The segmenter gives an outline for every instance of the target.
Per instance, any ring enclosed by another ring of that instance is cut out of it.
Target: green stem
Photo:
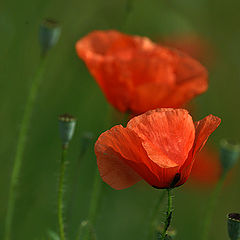
[[[67,160],[66,162],[66,160],[67,148],[63,147],[62,150],[61,162],[59,179],[58,194],[58,218],[59,230],[60,238],[61,240],[65,240],[65,231],[64,226],[63,209],[63,196],[64,190],[63,192],[64,184],[64,178],[66,167]]]
[[[158,216],[160,211],[161,203],[162,203],[164,198],[165,198],[166,192],[167,191],[162,191],[158,198],[151,214],[150,222],[149,227],[149,233],[148,231],[147,239],[151,240],[154,239],[154,234],[156,231],[156,230],[158,223]]]
[[[218,198],[226,177],[226,172],[223,172],[211,196],[210,197],[209,202],[208,200],[207,210],[204,222],[203,223],[202,240],[207,240],[211,224],[212,217],[215,209],[216,203],[217,205],[217,200]]]
[[[96,220],[98,209],[100,198],[101,192],[102,182],[99,176],[98,167],[96,170],[96,174],[94,182],[92,194],[89,211],[88,220],[88,227],[86,232],[83,238],[85,240],[89,240],[90,238],[92,229],[96,222]]]
[[[122,27],[121,27],[123,31],[125,29],[130,15],[133,9],[133,1],[135,0],[126,0],[125,15],[125,17],[122,24]]]
[[[169,228],[171,222],[172,214],[172,202],[171,189],[169,189],[171,188],[167,189],[168,197],[168,207],[166,215],[167,215],[166,218],[163,231],[161,235],[162,236],[162,240],[165,240],[168,228]]]
[[[8,205],[6,214],[5,227],[5,231],[4,240],[11,240],[11,233],[13,217],[15,209],[18,184],[18,181],[21,169],[23,156],[24,151],[27,137],[27,134],[33,110],[40,83],[41,83],[42,77],[44,71],[45,63],[45,58],[42,58],[35,76],[32,83],[27,100],[24,111],[23,116],[21,121],[20,130],[16,146],[16,151],[14,159],[13,168],[10,181],[10,185],[8,199]]]

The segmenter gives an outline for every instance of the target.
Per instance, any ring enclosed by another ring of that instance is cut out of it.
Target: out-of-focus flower
[[[78,56],[83,59],[92,75],[96,80],[108,100],[114,107],[123,112],[129,111],[138,114],[153,109],[161,107],[169,107],[176,108],[181,106],[197,95],[206,91],[208,86],[206,69],[198,62],[187,55],[181,52],[157,45],[152,42],[147,37],[131,36],[115,31],[94,31],[78,41],[76,44],[76,48]]]
[[[151,185],[157,188],[168,188],[182,185],[189,177],[193,164],[196,153],[200,151],[209,136],[218,126],[221,120],[217,117],[210,115],[199,121],[194,124],[192,118],[186,110],[180,109],[163,108],[149,111],[130,120],[125,128],[120,125],[115,126],[111,129],[103,133],[98,139],[95,145],[95,151],[97,158],[98,167],[103,180],[112,187],[116,189],[123,189],[129,187],[142,179]]]
[[[163,44],[169,47],[171,47],[179,50],[186,53],[190,56],[206,64],[210,64],[213,62],[214,58],[214,53],[213,46],[211,46],[209,42],[201,36],[200,36],[196,34],[191,33],[187,34],[184,34],[174,35],[167,37],[162,38],[159,40],[160,44]]]
[[[199,185],[199,186],[210,187],[216,184],[218,181],[220,177],[222,169],[221,166],[218,152],[212,148],[209,148],[209,147],[204,149],[196,156],[194,165],[193,166],[191,174],[191,179],[193,183]]]

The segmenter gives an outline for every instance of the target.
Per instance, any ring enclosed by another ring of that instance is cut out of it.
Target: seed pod
[[[240,214],[238,213],[231,213],[227,215],[228,221],[228,233],[231,240],[238,240],[240,237]]]
[[[60,36],[61,30],[61,29],[57,21],[51,19],[47,19],[43,21],[44,22],[40,25],[39,32],[39,39],[40,45],[42,49],[42,53],[44,54],[55,45],[58,41]]]
[[[74,133],[76,123],[76,119],[72,116],[68,114],[64,114],[60,116],[59,117],[59,125],[60,137],[62,141],[63,147],[67,147],[72,138],[72,137]]]

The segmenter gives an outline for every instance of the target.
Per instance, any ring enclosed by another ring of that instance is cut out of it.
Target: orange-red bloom
[[[210,115],[199,121],[194,124],[192,119],[186,110],[180,109],[163,108],[149,111],[130,120],[125,128],[120,125],[115,126],[111,129],[103,133],[98,139],[95,145],[95,151],[97,158],[97,162],[101,177],[107,184],[116,189],[123,189],[129,187],[142,179],[151,185],[157,188],[167,188],[182,185],[188,179],[193,165],[195,154],[200,151],[209,136],[218,126],[221,120],[217,117]]]
[[[115,31],[94,31],[78,41],[76,45],[78,56],[84,60],[89,70],[96,80],[108,100],[114,107],[123,112],[129,111],[133,113],[142,113],[149,110],[161,107],[171,107],[176,108],[181,106],[197,95],[202,93],[206,90],[208,86],[206,69],[198,62],[187,55],[176,50],[169,49],[155,44],[145,37],[133,36],[128,35]]]

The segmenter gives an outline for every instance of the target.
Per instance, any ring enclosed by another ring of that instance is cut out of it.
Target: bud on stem
[[[231,143],[231,142],[224,139],[220,142],[220,160],[222,167],[223,171],[226,172],[230,170],[236,163],[239,157],[240,153],[240,145],[237,143]]]
[[[76,123],[76,119],[72,116],[68,114],[64,114],[60,116],[59,117],[59,127],[60,137],[62,141],[63,148],[67,148],[69,143],[71,140],[73,136],[75,128]]]
[[[39,40],[42,51],[42,55],[44,56],[47,52],[49,50],[54,46],[55,46],[59,39],[61,31],[61,29],[57,21],[56,21],[52,19],[47,19],[43,21],[44,22],[40,25],[39,32]]]

